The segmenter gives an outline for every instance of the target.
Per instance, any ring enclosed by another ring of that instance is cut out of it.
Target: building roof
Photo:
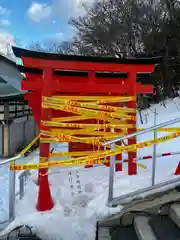
[[[16,97],[23,94],[23,93],[20,88],[21,80],[22,78],[21,74],[18,69],[15,62],[6,57],[2,55],[0,55],[0,99]]]
[[[15,68],[16,68],[16,63],[12,60],[8,58],[3,55],[0,55],[0,61],[3,61],[8,64]]]

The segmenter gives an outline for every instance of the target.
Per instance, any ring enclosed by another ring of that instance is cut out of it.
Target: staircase
[[[127,206],[124,206],[124,210],[121,214],[114,216],[110,219],[107,219],[99,223],[98,231],[96,240],[160,240],[180,240],[180,189],[172,189],[168,191],[163,193],[162,192],[159,196],[155,195],[138,201],[133,202]]]

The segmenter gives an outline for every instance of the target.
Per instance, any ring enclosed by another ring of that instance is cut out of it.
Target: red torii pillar
[[[136,79],[136,72],[132,71],[128,73],[129,86],[128,91],[128,96],[136,96],[137,92]],[[128,167],[128,173],[129,175],[133,175],[137,173],[137,169],[136,171],[137,166],[135,162],[132,160],[135,160],[137,155],[137,153],[135,152],[128,152],[128,160],[129,158]],[[130,101],[132,102],[128,102],[128,107],[136,109],[136,101]],[[128,141],[128,145],[135,144],[136,144],[136,137],[132,138],[129,138]],[[135,132],[136,132],[136,128],[132,129],[128,129],[128,134]],[[129,120],[128,123],[132,123],[136,124],[136,119],[135,121]],[[133,115],[136,116],[136,113]],[[132,86],[134,87],[129,87]]]
[[[39,173],[39,180],[38,178],[39,184],[39,193],[38,197],[37,206],[36,206],[38,211],[45,211],[53,208],[53,202],[51,197],[49,185],[48,180],[48,169],[42,169]],[[52,88],[50,84],[49,86],[49,80],[51,83],[52,79],[53,72],[51,68],[45,68],[43,72],[43,81],[42,96],[44,96],[48,97],[52,96]],[[40,161],[43,162],[47,162],[49,157],[50,147],[50,143],[40,143]],[[41,121],[50,121],[52,117],[52,109],[46,109],[41,107]],[[40,123],[40,130],[45,130],[48,128],[44,126],[43,125],[42,127]]]

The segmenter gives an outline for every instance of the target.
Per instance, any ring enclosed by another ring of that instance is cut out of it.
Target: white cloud
[[[7,19],[3,19],[1,20],[0,21],[0,25],[7,26],[11,24],[9,20]]]
[[[0,21],[0,25],[2,26],[6,26],[10,25],[10,20],[9,22],[8,18],[11,12],[9,9],[5,8],[0,5],[0,19],[1,17]]]
[[[90,6],[97,0],[54,0],[52,4],[42,3],[36,2],[32,2],[32,4],[28,10],[27,9],[27,14],[30,20],[36,23],[42,22],[41,21],[49,18],[52,24],[58,23],[56,17],[61,17],[68,20],[70,17],[74,17],[83,14],[82,4],[88,4],[88,6]]]
[[[16,45],[16,42],[14,37],[9,33],[5,31],[0,30],[0,54],[1,54],[13,60],[15,60],[15,58],[12,50],[12,46]]]
[[[65,18],[67,19],[71,17],[77,16],[83,14],[82,4],[88,4],[86,5],[90,6],[97,0],[54,0],[52,6],[52,15],[55,16],[61,17],[65,19]]]
[[[83,4],[91,3],[95,1],[93,0],[74,0],[73,2],[75,7],[77,7]]]
[[[51,42],[49,43],[58,43],[64,40],[65,35],[63,34],[65,33],[60,32],[59,33],[53,34],[47,34],[45,37],[45,42],[47,43]]]
[[[33,2],[30,8],[28,9],[27,13],[29,18],[34,22],[41,22],[39,21],[44,20],[50,17],[52,13],[52,6],[48,4],[44,3],[41,3]]]
[[[82,5],[83,3],[87,3],[90,1],[84,0],[73,0],[72,2],[68,0],[69,4],[68,9],[68,13],[69,17],[78,15],[82,13]]]
[[[60,32],[58,33],[56,33],[55,37],[59,39],[61,39],[64,35],[64,33]]]
[[[11,11],[8,9],[1,6],[0,7],[0,15],[3,16],[9,16]]]
[[[90,6],[96,1],[94,0],[73,0],[72,3],[73,1],[73,6],[75,11],[77,11],[81,9],[83,3],[84,4],[88,6]],[[70,0],[68,1],[72,2]]]

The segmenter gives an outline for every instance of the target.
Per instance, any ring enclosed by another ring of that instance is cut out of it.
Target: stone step
[[[172,204],[170,208],[169,215],[169,216],[176,224],[180,229],[180,204],[176,203],[174,204]]]
[[[159,216],[154,216],[149,220],[149,224],[151,227],[154,233],[154,234],[158,240],[179,240],[180,238],[180,230],[176,224],[167,216],[163,216],[157,215]]]
[[[145,216],[138,216],[137,214],[134,218],[134,228],[136,232],[137,236],[139,240],[157,240],[156,236],[155,236],[153,231],[152,230],[151,226],[149,224],[149,217]]]
[[[129,225],[131,226],[126,226],[122,227],[118,226],[119,227],[114,227],[110,228],[110,230],[111,240],[138,240],[135,230],[133,226],[134,225]]]
[[[110,232],[110,228],[108,227],[99,227],[98,230],[98,240],[111,240]]]

